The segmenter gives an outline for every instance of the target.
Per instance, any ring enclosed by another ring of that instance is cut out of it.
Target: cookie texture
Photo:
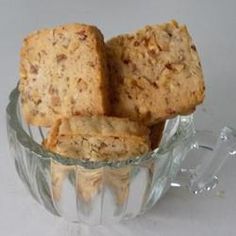
[[[32,33],[25,38],[23,44],[20,54],[20,84],[19,89],[21,94],[22,108],[24,117],[27,122],[34,125],[45,126],[51,126],[54,121],[61,117],[76,115],[96,115],[107,114],[109,110],[108,85],[106,57],[105,46],[101,32],[94,26],[79,24],[69,24],[48,29],[43,29]]]
[[[48,137],[43,143],[44,147],[49,150],[64,156],[78,159],[94,161],[101,161],[124,160],[133,157],[139,156],[144,154],[151,150],[151,144],[149,138],[149,129],[143,125],[125,118],[121,118],[101,116],[72,116],[74,117],[59,119],[51,128]],[[78,197],[85,202],[90,202],[96,195],[100,194],[102,188],[106,185],[113,191],[117,204],[122,204],[126,201],[128,194],[130,167],[114,169],[86,169],[80,166],[69,166],[51,161],[51,168],[52,193],[55,200],[60,201],[62,194],[64,185],[70,173],[75,176],[75,184]]]
[[[110,76],[110,83],[112,91],[112,111],[114,116],[126,117],[143,122],[148,125],[152,125],[164,120],[175,116],[179,114],[187,114],[193,112],[198,104],[203,102],[205,89],[202,70],[198,54],[195,46],[190,35],[187,30],[186,26],[178,24],[175,20],[161,25],[146,26],[135,33],[120,35],[107,41],[107,51]]]
[[[94,161],[109,160],[122,160],[142,155],[150,151],[149,129],[140,123],[132,121],[126,118],[122,118],[99,116],[72,116],[74,117],[59,119],[51,129],[47,139],[44,143],[45,147],[52,151],[68,157],[76,158]]]

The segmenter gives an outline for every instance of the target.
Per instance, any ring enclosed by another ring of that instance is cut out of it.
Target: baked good
[[[54,152],[67,157],[82,159],[86,159],[92,161],[122,160],[142,155],[146,153],[150,150],[149,132],[148,128],[138,123],[125,118],[120,118],[100,116],[72,116],[74,117],[59,119],[51,129],[47,139],[43,142],[44,147]],[[103,180],[103,176],[106,175],[107,183],[115,194],[117,204],[122,204],[127,199],[129,179],[129,174],[130,168],[110,170],[104,171],[102,168],[98,169],[85,169],[80,166],[68,166],[52,162],[51,166],[52,192],[55,200],[60,200],[64,182],[71,170],[75,173],[77,194],[83,201],[88,202],[92,200],[95,195],[99,193],[102,187]]]
[[[27,122],[34,125],[45,126],[51,126],[54,120],[65,116],[80,115],[100,115],[109,113],[108,83],[105,47],[102,33],[94,26],[79,24],[69,24],[53,28],[36,31],[27,36],[24,40],[20,55],[20,84],[19,89],[21,94],[22,108],[24,117]]]
[[[150,150],[149,129],[143,125],[125,118],[121,118],[100,116],[72,116],[74,117],[59,119],[52,128],[45,143],[45,147],[56,153],[73,158],[78,158],[92,161],[111,160],[123,160],[131,157],[135,157],[146,153]]]
[[[193,112],[196,106],[203,102],[205,90],[202,71],[197,51],[190,35],[187,30],[186,26],[178,24],[175,20],[161,25],[146,26],[135,33],[120,35],[107,41],[107,58],[109,66],[110,76],[110,84],[112,91],[112,115],[120,117],[128,117],[133,120],[141,121],[148,125],[152,125],[164,120],[175,116],[179,114],[185,114]]]
[[[148,26],[132,34],[120,35],[108,41],[105,48],[101,32],[94,26],[79,24],[66,25],[34,32],[27,37],[21,50],[20,77],[20,88],[23,113],[27,122],[34,125],[51,126],[49,134],[43,145],[49,150],[65,157],[93,161],[111,161],[124,160],[145,154],[159,145],[166,120],[179,114],[187,114],[193,112],[196,106],[204,100],[204,82],[199,58],[194,44],[185,26],[180,25],[174,21],[161,25]],[[78,165],[64,165],[51,160],[51,169],[52,193],[55,201],[60,201],[64,184],[68,178],[76,188],[76,196],[87,203],[108,186],[113,193],[118,205],[124,204],[128,198],[130,179],[133,174],[133,167],[89,169]],[[110,107],[108,81],[107,63],[108,61],[111,90],[112,113],[115,117],[108,117]],[[149,174],[153,174],[155,169],[155,162],[145,164]]]

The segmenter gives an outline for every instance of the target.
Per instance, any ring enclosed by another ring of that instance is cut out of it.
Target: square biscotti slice
[[[47,138],[44,142],[44,147],[54,152],[64,156],[78,159],[94,161],[108,161],[123,160],[142,155],[150,151],[149,129],[143,125],[125,118],[120,118],[100,116],[72,116],[74,117],[60,119],[52,126]],[[119,168],[114,170],[106,171],[101,168],[89,170],[79,166],[68,166],[52,162],[51,171],[53,195],[56,200],[60,200],[62,195],[63,187],[64,183],[70,172],[76,173],[76,187],[78,196],[86,202],[91,201],[99,192],[105,182],[115,191],[116,199],[119,204],[123,203],[127,196],[127,188],[129,181],[128,177],[130,169],[124,170]],[[103,175],[106,175],[106,181],[103,180]]]
[[[74,117],[59,119],[51,129],[47,139],[44,143],[45,147],[54,152],[69,157],[93,161],[121,160],[128,159],[128,158],[142,155],[146,153],[150,150],[149,129],[145,126],[137,122],[131,121],[126,118],[122,118],[99,116],[72,116]]]
[[[120,35],[111,39],[107,42],[107,51],[110,74],[110,82],[112,90],[112,101],[113,115],[121,117],[128,117],[134,120],[141,121],[148,125],[152,125],[168,118],[173,117],[179,114],[185,114],[193,112],[196,106],[203,102],[205,90],[202,71],[198,54],[195,46],[190,35],[187,30],[186,26],[180,25],[174,21],[160,25],[147,26],[134,33],[128,34]]]
[[[24,39],[20,55],[20,88],[23,114],[26,121],[34,125],[47,126],[52,125],[53,121],[61,117],[76,115],[96,115],[107,114],[109,109],[107,68],[104,42],[101,32],[94,26],[79,24],[69,24],[53,28],[40,30],[32,33]]]

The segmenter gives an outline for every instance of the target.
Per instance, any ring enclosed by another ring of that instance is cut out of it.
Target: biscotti
[[[164,120],[175,116],[179,114],[185,114],[193,112],[196,106],[202,102],[204,98],[204,90],[205,90],[202,71],[197,51],[195,46],[187,30],[186,26],[180,25],[176,21],[172,21],[161,25],[147,26],[135,33],[120,35],[111,39],[107,43],[107,51],[110,74],[110,82],[112,93],[112,111],[114,116],[125,117],[140,121],[148,125],[152,125]]]
[[[101,116],[74,116],[69,118],[65,118],[58,120],[56,124],[52,127],[47,139],[44,143],[45,147],[52,151],[68,157],[69,157],[94,161],[111,160],[122,160],[142,155],[150,151],[149,129],[140,123],[132,121],[126,118],[120,118]]]
[[[51,128],[48,136],[43,144],[46,149],[64,156],[83,160],[98,161],[110,161],[125,160],[132,157],[140,156],[150,151],[149,129],[143,125],[125,118],[120,118],[101,116],[72,116],[74,117],[59,119]],[[86,202],[90,202],[96,195],[100,193],[104,179],[104,169],[86,169],[81,166],[69,166],[58,163],[51,162],[51,168],[52,190],[53,196],[56,201],[60,201],[66,180],[71,172],[75,177],[77,194],[80,199]],[[114,170],[106,170],[107,183],[115,194],[117,204],[123,204],[127,198],[128,190],[130,167],[124,171],[119,168]]]
[[[78,115],[100,115],[109,113],[108,83],[105,47],[102,34],[95,26],[80,24],[69,24],[63,26],[47,29],[43,29],[32,33],[27,37],[24,40],[20,55],[20,88],[23,114],[26,121],[31,124],[42,126],[51,126],[55,119],[67,116]]]

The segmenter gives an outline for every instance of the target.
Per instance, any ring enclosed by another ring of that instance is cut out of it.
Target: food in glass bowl
[[[144,155],[150,151],[149,129],[145,126],[137,122],[131,121],[126,118],[121,118],[101,116],[73,116],[69,118],[59,119],[52,128],[48,136],[44,141],[44,147],[49,150],[56,153],[60,153],[61,155],[77,159],[79,156],[81,160],[98,161],[119,161],[128,159],[131,157]],[[101,188],[102,176],[102,171],[98,170],[94,171],[87,171],[82,168],[77,168],[73,170],[74,166],[68,167],[60,164],[52,163],[53,194],[55,192],[55,198],[60,199],[61,186],[64,179],[71,171],[75,171],[78,176],[78,183],[77,187],[80,195],[87,202],[92,199],[93,195]],[[128,179],[129,169],[127,168],[123,171],[113,173],[112,170],[107,173],[107,180],[111,186],[115,186],[115,189],[125,189],[127,184]],[[122,194],[127,195],[119,190],[117,193],[117,197],[119,202],[123,199]]]
[[[25,38],[21,51],[19,86],[11,93],[7,113],[7,123],[10,146],[18,174],[36,200],[52,213],[63,217],[72,222],[85,222],[89,224],[100,224],[118,221],[134,217],[152,207],[169,188],[174,181],[180,185],[185,185],[192,191],[197,192],[214,186],[216,182],[215,174],[223,162],[223,156],[227,156],[236,136],[233,129],[223,128],[221,135],[227,137],[226,141],[219,138],[214,149],[214,136],[208,134],[208,141],[204,140],[204,145],[199,145],[202,141],[202,132],[196,134],[191,114],[197,105],[203,102],[205,89],[200,62],[196,48],[185,26],[178,24],[175,20],[161,25],[147,26],[136,32],[115,37],[105,43],[101,31],[94,26],[82,24],[71,24],[35,31]],[[195,169],[180,171],[184,160],[189,151],[201,148],[205,153],[214,152]],[[179,183],[177,173],[186,174]],[[221,159],[215,154],[222,152]]]
[[[159,147],[143,156],[135,157],[119,161],[93,161],[77,159],[63,156],[46,150],[41,144],[48,134],[48,128],[30,125],[26,123],[22,115],[18,88],[11,93],[9,105],[7,107],[7,128],[11,154],[14,159],[17,173],[33,197],[50,212],[55,215],[60,216],[71,222],[85,222],[89,224],[108,224],[132,218],[150,209],[165,193],[172,186],[180,186],[187,187],[190,191],[195,193],[213,188],[217,182],[215,175],[227,157],[236,153],[236,131],[226,127],[222,130],[217,142],[214,133],[205,131],[195,132],[192,116],[181,116],[167,120]],[[184,158],[190,159],[198,154],[199,148],[204,158],[197,157],[199,161],[197,169],[184,167]],[[58,175],[59,182],[55,183],[56,177],[53,175]]]

